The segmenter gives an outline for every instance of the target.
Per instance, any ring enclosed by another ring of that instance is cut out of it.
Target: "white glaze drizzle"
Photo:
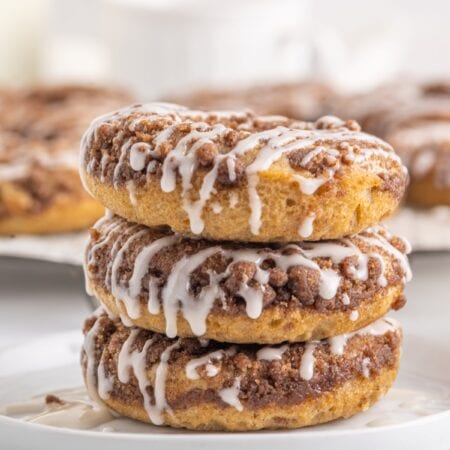
[[[234,381],[232,386],[228,388],[224,388],[219,391],[218,394],[222,401],[235,408],[239,412],[243,411],[244,408],[242,404],[239,399],[240,387],[240,379],[238,376]]]
[[[360,234],[354,236],[358,239],[372,246],[378,247],[383,249],[387,253],[393,257],[399,262],[404,273],[404,278],[406,283],[412,279],[412,274],[410,266],[408,260],[407,255],[411,250],[410,245],[404,240],[403,240],[406,244],[406,254],[404,254],[401,252],[391,244],[389,242],[382,234],[378,232],[381,228],[379,227],[374,227],[368,231],[376,233],[376,238],[371,237]]]
[[[48,394],[57,397],[58,401],[46,402],[46,395],[31,398],[31,399],[10,404],[0,408],[0,414],[4,414],[10,416],[24,416],[20,418],[27,422],[51,426],[82,430],[86,429],[90,429],[108,422],[114,419],[110,411],[101,404],[91,401],[86,392],[86,388],[71,388],[52,392]]]
[[[314,177],[304,177],[293,173],[293,179],[300,183],[300,188],[305,195],[311,195],[325,182],[332,179],[340,167],[339,157],[341,153],[335,148],[327,148],[323,143],[338,145],[353,140],[358,140],[359,154],[352,153],[351,157],[357,163],[371,167],[378,166],[374,156],[393,160],[401,165],[400,159],[387,144],[375,137],[362,132],[350,131],[342,127],[343,123],[338,119],[330,116],[320,119],[324,123],[335,124],[339,129],[309,130],[279,126],[272,129],[252,133],[247,137],[241,140],[226,154],[216,153],[211,168],[202,181],[195,200],[192,195],[193,188],[192,181],[193,175],[198,165],[196,150],[205,144],[210,144],[229,133],[230,129],[219,122],[213,125],[200,121],[210,115],[224,118],[234,116],[248,119],[242,126],[242,130],[251,125],[250,117],[246,111],[236,112],[219,112],[203,113],[199,111],[190,111],[178,105],[159,103],[152,103],[123,109],[94,120],[82,139],[82,149],[80,157],[81,175],[84,179],[84,171],[92,172],[91,162],[85,162],[88,147],[99,126],[115,118],[124,117],[134,112],[145,112],[145,116],[137,117],[130,127],[132,132],[140,121],[163,116],[171,122],[163,130],[156,134],[152,148],[147,143],[126,141],[122,147],[120,157],[115,169],[113,183],[116,186],[122,164],[128,157],[132,170],[142,170],[144,155],[158,152],[158,146],[171,137],[179,123],[186,120],[191,126],[191,131],[178,141],[163,162],[160,184],[163,192],[173,192],[177,185],[177,175],[181,176],[182,200],[183,208],[189,217],[192,234],[200,234],[204,228],[202,216],[203,209],[213,193],[220,163],[225,160],[230,180],[236,180],[235,163],[237,159],[258,148],[253,161],[245,169],[250,209],[249,226],[253,235],[259,234],[263,211],[261,200],[257,189],[259,178],[258,174],[267,170],[285,154],[298,150],[309,150],[300,163],[300,168],[305,169],[314,157],[320,154],[326,154],[329,159],[334,159],[335,163],[332,169],[328,169],[326,175],[320,174]],[[133,146],[146,144],[145,151],[140,147]]]
[[[232,192],[230,193],[229,202],[230,208],[235,208],[236,206],[239,202],[239,198],[236,192]]]
[[[326,176],[308,177],[309,178],[299,175],[295,174],[291,176],[299,183],[300,190],[303,194],[308,195],[312,195],[323,185],[330,179]]]
[[[221,213],[223,208],[222,207],[220,204],[221,203],[214,202],[212,205],[212,209],[214,213],[215,214],[219,214]]]
[[[324,341],[312,341],[306,343],[304,353],[302,357],[299,372],[302,379],[309,381],[313,378],[314,374],[315,361],[314,352],[318,345],[323,345],[324,342],[328,342],[332,354],[339,356],[343,354],[348,340],[355,336],[362,336],[366,335],[379,336],[386,334],[388,332],[396,332],[400,329],[400,325],[396,320],[389,318],[381,318],[366,327],[352,333],[344,334],[335,336]],[[370,359],[365,357],[362,362],[362,370],[363,376],[368,377],[370,373],[369,369]]]
[[[135,260],[131,278],[130,279],[128,285],[128,291],[126,297],[127,312],[130,310],[129,305],[138,300],[142,287],[142,281],[148,269],[149,264],[151,260],[159,251],[176,243],[180,238],[176,235],[171,235],[159,239],[146,246],[140,251]],[[156,289],[154,278],[150,276],[149,285],[149,293],[148,308],[151,313],[156,314],[159,312],[159,302],[158,293]]]
[[[359,316],[359,314],[358,310],[354,310],[350,313],[349,317],[351,321],[355,321],[358,320]]]
[[[258,350],[256,355],[258,360],[266,360],[270,361],[275,360],[281,360],[283,356],[284,353],[288,350],[289,346],[286,344],[279,347],[269,347],[271,346],[264,347],[259,350]]]
[[[207,247],[193,254],[184,256],[173,264],[165,284],[161,286],[155,277],[150,276],[148,288],[148,309],[151,314],[161,313],[161,304],[166,323],[166,334],[170,337],[177,336],[177,319],[180,312],[186,320],[195,335],[200,336],[206,332],[206,320],[215,300],[222,300],[222,307],[226,310],[225,293],[220,283],[229,276],[232,264],[240,261],[251,262],[256,265],[255,284],[250,286],[245,278],[238,292],[246,304],[246,313],[250,318],[257,319],[262,313],[265,287],[269,280],[270,272],[261,268],[261,263],[269,259],[285,272],[292,266],[301,266],[320,271],[319,294],[325,300],[334,298],[340,288],[342,277],[335,268],[321,268],[313,258],[330,258],[333,263],[338,264],[346,258],[356,256],[357,263],[351,272],[351,277],[356,280],[367,281],[369,256],[377,258],[381,264],[381,272],[377,282],[381,288],[387,284],[383,251],[398,260],[405,271],[405,279],[409,281],[410,273],[407,257],[397,250],[383,237],[380,228],[372,230],[370,236],[356,235],[349,239],[344,239],[339,241],[310,243],[306,245],[289,244],[277,250],[257,249],[237,250],[216,246]],[[129,317],[136,319],[141,316],[142,281],[148,272],[151,260],[158,252],[179,242],[182,238],[177,235],[169,235],[155,240],[138,251],[134,258],[131,274],[128,283],[118,279],[123,257],[134,242],[138,241],[148,232],[146,228],[136,225],[130,225],[122,219],[115,217],[108,223],[103,218],[96,227],[103,228],[101,239],[86,253],[86,260],[89,265],[95,264],[97,252],[105,245],[111,246],[105,280],[117,302],[123,302]],[[192,273],[211,256],[221,254],[230,263],[223,273],[209,272],[210,282],[194,295],[188,288]],[[368,256],[357,246],[360,241],[382,250],[380,254],[373,251]],[[350,304],[349,294],[343,293],[343,304]],[[284,254],[288,249],[291,254]]]
[[[111,275],[111,294],[117,299],[122,299],[126,301],[127,313],[132,318],[138,318],[140,315],[140,305],[138,302],[128,303],[127,291],[122,285],[118,278],[119,272],[119,268],[122,262],[123,256],[133,242],[137,241],[146,234],[145,230],[140,229],[137,233],[133,233],[133,230],[138,230],[140,226],[136,225],[130,231],[130,235],[125,242],[120,248],[113,246],[113,250],[116,250],[114,257],[111,261],[110,267]]]
[[[102,402],[97,389],[97,382],[98,378],[96,365],[96,339],[100,324],[98,318],[103,312],[103,308],[99,307],[94,313],[94,315],[97,319],[89,331],[86,333],[83,344],[83,350],[86,356],[86,387],[91,398],[95,400],[101,405]]]
[[[202,366],[205,366],[207,376],[212,377],[216,376],[220,370],[214,362],[220,361],[226,356],[233,356],[236,352],[236,348],[237,347],[233,346],[225,350],[218,350],[210,353],[198,358],[191,359],[186,365],[185,371],[188,379],[195,380],[199,379],[200,375],[198,374],[197,369]]]
[[[137,201],[135,193],[136,189],[135,186],[135,182],[132,180],[131,180],[126,183],[126,187],[129,193],[130,203],[134,206],[138,205],[137,204]]]
[[[301,361],[299,372],[301,378],[306,381],[310,381],[313,378],[314,374],[315,361],[314,352],[317,346],[321,342],[317,341],[310,341],[305,344],[304,351]]]
[[[99,397],[103,400],[107,400],[111,391],[113,386],[113,382],[112,378],[107,375],[105,369],[104,362],[101,360],[98,366],[97,373],[97,388]]]
[[[313,224],[316,217],[317,216],[313,213],[312,213],[306,217],[302,223],[299,228],[299,235],[303,238],[308,238],[313,232]]]
[[[180,345],[180,341],[178,340],[163,351],[156,369],[153,389],[154,395],[154,403],[152,403],[148,390],[150,383],[146,358],[149,347],[153,344],[153,339],[148,339],[145,343],[141,351],[136,349],[131,350],[141,330],[135,328],[131,330],[119,353],[117,368],[118,378],[121,383],[128,383],[131,371],[133,372],[138,382],[139,388],[143,398],[143,404],[148,416],[152,423],[159,425],[164,423],[163,415],[164,411],[171,412],[166,399],[165,389],[168,365],[171,352]]]
[[[383,335],[389,331],[393,332],[397,331],[400,327],[399,323],[395,320],[391,318],[382,318],[361,329],[351,333],[345,334],[340,335],[332,337],[327,340],[330,346],[332,353],[336,355],[341,355],[344,353],[345,347],[349,339],[355,336],[360,336],[367,335],[378,336]]]
[[[370,374],[370,363],[371,361],[369,357],[365,357],[362,361],[362,373],[365,378],[369,378]]]
[[[131,146],[130,151],[130,165],[133,170],[138,171],[143,170],[146,166],[146,160],[147,154],[151,154],[151,149],[148,143],[138,143]]]

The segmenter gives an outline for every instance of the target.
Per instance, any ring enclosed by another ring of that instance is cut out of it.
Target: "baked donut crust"
[[[155,424],[199,430],[246,431],[264,429],[297,428],[349,417],[368,408],[387,392],[397,375],[400,356],[401,332],[397,324],[389,319],[383,319],[353,335],[336,337],[330,340],[286,345],[276,348],[245,346],[238,347],[193,339],[170,340],[164,336],[140,329],[127,329],[121,322],[101,315],[87,320],[85,327],[85,342],[82,357],[83,372],[90,395],[116,412],[135,419]]]
[[[129,222],[117,216],[107,215],[92,229],[85,260],[86,281],[91,291],[110,312],[121,317],[124,323],[166,334],[170,336],[195,336],[227,342],[244,343],[271,343],[304,341],[323,338],[356,330],[379,318],[392,308],[399,309],[404,305],[403,285],[411,276],[406,254],[410,251],[406,242],[391,235],[381,227],[336,242],[309,243],[282,245],[265,245],[206,241],[180,237],[166,230],[156,230]]]
[[[91,225],[102,215],[104,209],[98,202],[85,192],[79,178],[78,163],[79,142],[84,129],[91,119],[101,112],[117,107],[129,101],[130,97],[122,91],[85,86],[64,86],[46,87],[42,86],[27,90],[8,91],[0,94],[0,234],[21,234],[25,233],[40,234],[81,230]]]
[[[404,304],[403,288],[397,286],[387,288],[361,303],[350,311],[337,310],[320,312],[312,308],[289,311],[285,307],[276,305],[265,308],[257,319],[253,319],[244,314],[234,315],[227,314],[226,311],[210,313],[206,319],[206,331],[201,337],[222,342],[241,343],[276,344],[283,342],[301,342],[326,338],[340,334],[349,333],[367,325],[382,317],[392,309],[397,309]],[[91,289],[95,296],[110,313],[119,316],[124,323],[165,334],[167,327],[166,319],[163,313],[151,314],[145,306],[141,306],[141,311],[138,318],[131,319],[128,315],[123,302],[117,300],[110,294],[103,289],[91,284]],[[177,336],[184,337],[191,337],[195,336],[190,325],[181,313],[177,313]]]
[[[110,210],[127,219],[150,226],[168,225],[171,229],[182,234],[198,235],[214,240],[231,240],[262,242],[336,239],[362,230],[390,216],[398,205],[406,186],[406,170],[390,146],[377,138],[360,132],[356,122],[324,117],[313,124],[280,117],[257,116],[249,111],[233,112],[200,112],[169,104],[149,104],[118,111],[95,120],[83,138],[80,172],[88,191]]]

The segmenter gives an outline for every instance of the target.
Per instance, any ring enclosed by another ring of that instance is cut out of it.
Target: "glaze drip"
[[[157,364],[153,388],[153,393],[154,401],[152,401],[148,391],[150,384],[146,358],[148,350],[153,343],[153,339],[148,339],[141,351],[136,349],[132,349],[141,330],[132,328],[129,336],[123,345],[119,354],[117,366],[118,378],[121,383],[129,383],[130,373],[133,373],[137,380],[141,394],[142,394],[144,407],[152,423],[159,425],[164,423],[163,413],[166,411],[170,413],[170,408],[167,403],[165,392],[165,387],[167,375],[168,361],[172,351],[179,346],[179,341],[176,341],[162,352],[158,366]]]

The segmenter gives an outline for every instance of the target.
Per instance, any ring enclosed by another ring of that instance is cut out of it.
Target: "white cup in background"
[[[232,86],[274,80],[298,79],[311,76],[313,59],[310,31],[310,0],[302,0],[103,0],[102,29],[110,60],[109,81],[128,86],[146,101],[172,92],[205,86]]]
[[[47,13],[48,0],[22,0],[18,1],[2,0],[0,4],[0,84],[11,85],[22,85],[36,82],[40,69],[40,59],[42,40]]]

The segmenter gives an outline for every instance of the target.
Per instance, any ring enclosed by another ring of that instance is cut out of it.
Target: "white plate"
[[[136,450],[154,448],[161,450],[178,448],[191,449],[210,449],[213,445],[215,450],[239,448],[265,450],[280,446],[284,449],[313,448],[319,450],[359,448],[370,449],[398,449],[402,448],[448,450],[450,445],[450,339],[442,339],[443,333],[437,333],[439,340],[425,335],[406,333],[401,374],[391,392],[369,411],[348,419],[307,429],[291,431],[273,431],[246,433],[199,433],[141,424],[127,419],[119,419],[108,423],[108,429],[114,428],[114,432],[102,432],[103,426],[88,431],[57,428],[31,423],[15,418],[0,416],[0,448],[11,450],[47,450],[51,449],[78,450],[93,450],[101,447],[109,450],[130,449]],[[78,353],[81,337],[79,331],[55,335],[23,346],[8,349],[0,353],[0,405],[31,398],[37,394],[52,393],[59,389],[82,385],[78,357]],[[450,333],[447,329],[445,336],[449,337]],[[54,356],[47,361],[49,353]]]

